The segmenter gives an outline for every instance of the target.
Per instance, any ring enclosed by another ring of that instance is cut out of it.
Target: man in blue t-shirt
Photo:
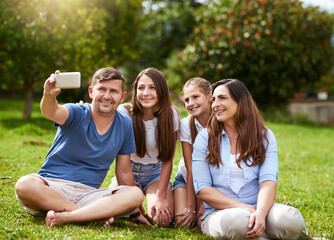
[[[126,215],[132,215],[136,221],[148,224],[138,210],[131,214],[133,210],[139,207],[143,200],[143,193],[135,184],[130,162],[130,154],[136,152],[131,119],[116,110],[126,97],[124,77],[115,69],[110,67],[100,69],[94,74],[92,83],[88,89],[92,104],[69,104],[59,105],[56,98],[62,90],[55,87],[56,79],[54,73],[45,81],[43,96],[40,104],[42,113],[46,118],[54,121],[57,128],[57,132],[52,145],[38,174],[30,174],[19,179],[15,187],[17,199],[27,212],[34,215],[46,214],[45,223],[51,227],[69,222],[93,221],[105,219],[104,227],[113,222],[115,216]],[[120,186],[116,188],[109,188],[99,189],[114,159],[116,159],[115,173]]]

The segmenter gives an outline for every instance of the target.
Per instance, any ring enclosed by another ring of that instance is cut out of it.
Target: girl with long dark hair
[[[139,73],[133,84],[132,93],[132,99],[130,104],[123,104],[118,109],[132,118],[136,147],[136,153],[131,155],[131,164],[137,186],[140,187],[145,194],[149,219],[160,226],[165,227],[169,226],[173,218],[173,198],[170,180],[172,170],[174,154],[178,135],[179,123],[179,114],[177,109],[172,104],[167,83],[163,73],[154,68],[148,68]],[[138,211],[133,217],[138,217]]]

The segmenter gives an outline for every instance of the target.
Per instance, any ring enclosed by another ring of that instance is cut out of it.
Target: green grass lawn
[[[44,119],[40,113],[38,101],[34,105],[34,111],[30,120],[21,120],[23,103],[19,101],[0,100],[0,172],[1,182],[0,239],[138,239],[210,239],[200,233],[199,229],[191,229],[175,227],[165,229],[157,227],[149,227],[132,223],[126,219],[117,219],[113,225],[107,229],[93,223],[69,224],[50,229],[44,225],[44,218],[31,216],[22,209],[16,200],[14,193],[15,181],[24,175],[38,171],[42,164],[52,142],[56,130],[51,121]],[[279,183],[277,191],[277,202],[288,204],[298,208],[304,217],[308,231],[311,236],[323,237],[334,239],[334,222],[333,218],[334,208],[334,128],[321,126],[309,127],[298,125],[275,123],[267,123],[268,127],[272,129],[277,138],[279,153]],[[179,145],[175,157],[172,178],[174,177],[181,154]],[[102,187],[108,186],[114,173],[110,171]]]

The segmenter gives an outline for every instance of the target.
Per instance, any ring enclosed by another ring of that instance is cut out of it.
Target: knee
[[[267,217],[267,228],[266,232],[267,232],[269,236],[281,239],[296,239],[303,234],[306,230],[304,220],[299,210],[293,207],[281,204],[277,208],[272,210],[274,211],[270,211]]]
[[[222,216],[221,220],[221,224],[224,225],[229,225],[230,230],[239,232],[237,231],[243,230],[246,232],[249,219],[249,215],[247,211],[242,209],[237,208],[233,209],[230,209],[231,211],[228,209],[223,211],[228,211]]]
[[[246,232],[249,230],[248,225],[249,219],[249,215],[250,215],[246,210],[238,208],[234,208],[230,209],[222,210],[222,211],[220,216],[218,216],[220,221],[219,222],[220,226],[218,228],[217,234],[222,237],[228,239],[244,239],[245,237]]]
[[[141,203],[142,205],[142,203],[144,199],[144,195],[141,189],[135,186],[132,186],[126,189],[128,196],[130,196],[130,199],[132,199],[134,203],[134,204],[139,206]]]
[[[20,197],[24,197],[28,195],[31,195],[33,190],[34,184],[35,186],[36,180],[31,176],[23,176],[16,182],[15,189],[16,194]]]

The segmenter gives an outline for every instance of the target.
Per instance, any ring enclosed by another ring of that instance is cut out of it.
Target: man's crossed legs
[[[140,206],[143,200],[144,196],[142,192],[138,187],[130,186],[120,186],[116,188],[112,188],[96,189],[79,183],[58,179],[46,179],[36,174],[32,174],[20,178],[16,184],[15,189],[18,200],[25,210],[34,215],[39,215],[47,213],[45,220],[47,226],[54,226],[71,222],[99,221],[103,219],[105,227],[113,222],[113,217],[117,216],[128,215],[135,209]]]

